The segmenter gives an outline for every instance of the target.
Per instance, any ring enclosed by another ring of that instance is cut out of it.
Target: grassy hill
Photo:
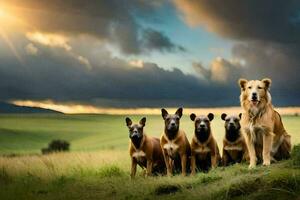
[[[0,154],[21,153],[40,153],[40,149],[44,147],[53,139],[63,139],[71,141],[71,151],[90,151],[110,149],[121,150],[127,150],[128,146],[128,132],[123,115],[71,115],[49,114],[11,114],[7,115],[0,115]],[[283,121],[287,130],[292,136],[292,141],[294,145],[300,143],[300,117],[294,116],[283,116]],[[145,130],[147,134],[159,137],[163,129],[164,123],[160,115],[149,115],[147,119]],[[212,122],[212,130],[221,148],[224,133],[223,122],[218,115]],[[181,121],[181,128],[186,131],[189,141],[193,136],[193,123],[186,114]],[[138,122],[142,116],[132,116],[133,122]]]
[[[48,114],[11,114],[7,115],[0,115],[0,154],[21,154],[13,157],[4,155],[0,156],[0,199],[10,200],[19,199],[81,199],[192,199],[300,199],[300,148],[294,153],[293,160],[283,161],[267,167],[258,166],[255,170],[249,170],[246,164],[230,166],[225,168],[220,167],[206,174],[200,173],[193,177],[143,177],[143,171],[139,168],[137,178],[131,181],[129,176],[130,164],[128,152],[128,131],[124,121],[125,116],[103,115],[70,115]],[[53,139],[65,139],[71,142],[71,152],[67,153],[44,155],[39,155],[41,147],[46,147],[48,142]],[[292,116],[283,116],[283,121],[287,130],[292,136],[293,145],[300,143],[299,125],[300,117]],[[163,129],[163,121],[159,115],[147,116],[147,123],[145,129],[149,135],[160,136]],[[220,147],[224,133],[223,122],[217,115],[212,123],[212,129]],[[181,127],[187,132],[189,140],[193,133],[193,124],[186,115],[182,118]],[[133,116],[132,119],[136,122],[143,116]]]
[[[91,153],[65,153],[42,156],[0,157],[0,199],[10,200],[19,199],[33,199],[59,200],[76,199],[80,200],[89,199],[122,199],[126,200],[133,199],[206,199],[246,199],[265,200],[270,199],[274,200],[278,199],[299,199],[300,195],[300,146],[298,146],[297,151],[294,151],[293,160],[283,161],[268,167],[259,166],[255,169],[249,171],[247,165],[243,164],[236,165],[224,168],[220,167],[205,174],[200,172],[195,176],[183,177],[179,175],[171,177],[143,177],[143,173],[139,168],[137,177],[132,181],[129,176],[129,168],[130,164],[129,157],[124,154],[124,151],[113,150],[109,151],[102,151]]]
[[[41,108],[37,107],[34,107],[20,106],[8,103],[2,102],[0,102],[0,113],[34,113],[57,113],[55,114],[61,113],[61,114],[63,113],[54,110]]]

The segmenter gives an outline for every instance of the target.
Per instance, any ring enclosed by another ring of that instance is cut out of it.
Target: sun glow
[[[54,110],[62,112],[66,114],[100,114],[123,115],[161,115],[161,108],[110,108],[98,107],[90,105],[63,103],[57,103],[50,100],[44,101],[20,100],[15,100],[10,103],[20,106],[37,107]],[[186,114],[194,112],[197,113],[207,113],[212,112],[215,114],[220,115],[225,112],[225,113],[232,114],[240,113],[242,111],[240,107],[216,107],[212,108],[184,108],[184,113]],[[281,108],[276,108],[279,113],[285,115],[294,115],[300,113],[300,107],[283,107]],[[178,108],[168,108],[168,111],[171,113],[175,112]]]

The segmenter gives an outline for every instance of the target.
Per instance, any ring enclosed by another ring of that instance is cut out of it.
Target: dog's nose
[[[176,125],[173,121],[171,124],[171,126],[175,126]]]
[[[232,122],[229,123],[230,126],[234,126],[234,123]]]
[[[200,124],[200,128],[205,128],[205,125],[204,124]]]
[[[252,94],[252,99],[257,99],[257,93],[255,92],[253,93]]]
[[[137,137],[138,136],[138,132],[134,131],[136,132],[133,132],[132,137]]]

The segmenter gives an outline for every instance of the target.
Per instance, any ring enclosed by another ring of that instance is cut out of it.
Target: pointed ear
[[[242,114],[242,113],[239,113],[239,117],[241,120]]]
[[[179,116],[181,119],[183,110],[180,106],[180,109],[179,107],[175,114]]]
[[[139,124],[143,126],[144,128],[146,121],[146,117],[143,117],[139,122]]]
[[[267,78],[265,78],[261,80],[265,85],[265,88],[268,89],[270,88],[272,82],[271,79]]]
[[[213,113],[209,113],[207,116],[211,122],[214,118],[214,114]]]
[[[166,118],[168,114],[167,109],[166,111],[163,107],[161,110],[162,118],[165,119],[166,119]]]
[[[227,115],[227,114],[223,113],[221,116],[221,119],[225,121],[225,119]]]
[[[240,88],[244,91],[247,83],[248,81],[245,79],[239,79],[238,83],[239,83]]]
[[[193,112],[191,115],[190,113],[190,118],[193,122],[195,120],[196,116]]]
[[[132,120],[128,117],[126,117],[125,122],[126,120],[126,124],[128,127],[132,125]]]

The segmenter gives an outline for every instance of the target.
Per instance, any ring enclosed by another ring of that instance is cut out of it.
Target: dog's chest
[[[232,159],[237,160],[242,153],[243,152],[243,148],[242,145],[237,144],[233,145],[229,145],[231,144],[227,145],[224,148]]]
[[[232,144],[234,145],[229,144],[225,146],[224,149],[224,150],[229,151],[242,151],[243,149],[242,145],[238,144]]]
[[[265,133],[266,132],[266,128],[258,124],[250,123],[249,122],[248,126],[245,127],[245,131],[250,138],[251,138],[252,142],[254,142],[258,144],[260,144],[262,141],[262,137]]]
[[[212,151],[211,150],[207,145],[198,145],[197,148],[196,148],[193,150],[197,153],[203,154],[206,154]]]
[[[163,145],[163,149],[166,150],[166,151],[168,155],[169,156],[173,158],[177,155],[179,147],[180,146],[172,141],[170,141],[168,142],[167,143]]]
[[[145,152],[141,150],[139,150],[135,151],[132,155],[132,157],[136,159],[138,163],[141,163],[145,161],[146,159],[146,153]]]

